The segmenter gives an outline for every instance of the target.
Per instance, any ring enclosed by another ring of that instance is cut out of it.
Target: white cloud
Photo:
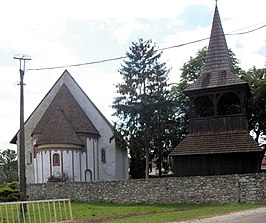
[[[130,38],[133,33],[140,33],[143,31],[148,29],[150,27],[146,24],[140,23],[133,19],[128,19],[118,22],[119,24],[119,28],[115,29],[113,32],[113,37],[121,44],[125,43],[130,42]]]

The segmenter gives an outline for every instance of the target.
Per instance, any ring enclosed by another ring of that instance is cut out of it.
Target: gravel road
[[[250,216],[263,214],[264,212],[266,215],[266,207],[261,207],[263,208],[252,209],[239,212],[236,212],[225,215],[212,217],[210,218],[199,219],[186,221],[178,222],[179,223],[219,223],[228,222],[226,223],[234,222],[239,222],[235,219],[243,219],[246,217],[249,218]],[[265,217],[264,219],[265,221],[262,222],[266,222]],[[240,222],[244,222],[244,219],[243,221],[241,220]],[[171,222],[174,223],[176,222]]]

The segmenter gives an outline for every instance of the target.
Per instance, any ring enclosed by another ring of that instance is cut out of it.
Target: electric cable
[[[89,65],[95,64],[102,63],[119,60],[127,58],[127,56],[122,56],[118,57],[106,59],[95,61],[82,63],[74,64],[59,66],[50,67],[38,68],[32,68],[25,70],[28,71],[32,71],[49,70],[62,68],[75,67]],[[209,38],[211,37],[207,37],[205,38],[204,38],[188,42],[172,46],[161,48],[157,49],[160,51],[176,48],[192,44],[207,40],[211,39]],[[257,28],[243,32],[233,33],[224,34],[225,36],[242,35],[254,32],[263,28],[266,27],[266,24],[263,25]],[[214,36],[217,37],[219,36]]]

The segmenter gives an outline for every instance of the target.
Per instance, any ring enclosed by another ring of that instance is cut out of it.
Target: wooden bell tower
[[[259,172],[261,163],[262,151],[257,144],[249,134],[248,129],[248,123],[246,110],[248,97],[250,93],[248,84],[237,76],[234,72],[221,22],[217,5],[216,3],[209,45],[204,68],[199,79],[185,89],[184,92],[190,99],[190,108],[189,133],[179,145],[172,151],[171,155],[174,161],[174,176],[181,176],[204,175],[215,175]]]

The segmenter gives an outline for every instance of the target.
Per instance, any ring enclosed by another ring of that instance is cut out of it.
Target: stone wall
[[[266,173],[261,173],[257,174],[235,175],[211,176],[181,177],[165,178],[160,178],[144,180],[130,180],[93,182],[89,183],[64,183],[28,184],[27,193],[30,200],[61,198],[70,198],[75,201],[100,202],[132,204],[137,203],[209,203],[213,204],[236,203],[250,203],[266,201]]]

